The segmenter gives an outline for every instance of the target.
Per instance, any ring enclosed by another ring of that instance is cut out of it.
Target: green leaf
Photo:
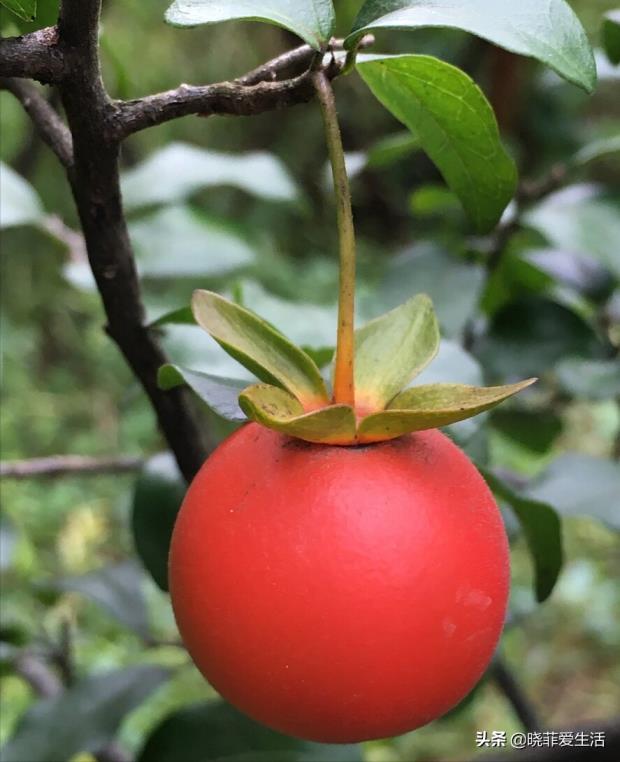
[[[184,707],[164,719],[152,732],[138,756],[137,762],[179,762],[179,749],[183,749],[183,762],[207,762],[216,760],[230,762],[362,762],[361,746],[352,745],[334,745],[313,743],[282,735],[254,721],[222,701],[212,701]]]
[[[379,286],[379,297],[383,309],[387,310],[402,304],[414,290],[429,294],[432,301],[444,336],[460,338],[465,325],[475,312],[485,277],[483,268],[452,255],[434,241],[422,241],[390,259],[383,279]]]
[[[620,154],[620,135],[611,135],[599,139],[585,145],[574,155],[570,162],[570,166],[582,166],[598,159],[612,155]]]
[[[502,480],[486,469],[481,469],[484,478],[496,496],[507,503],[516,515],[521,525],[532,559],[534,567],[536,599],[540,602],[546,600],[551,593],[559,576],[563,562],[561,522],[555,510],[545,502],[519,495]]]
[[[140,164],[123,174],[122,181],[123,198],[126,206],[131,209],[157,204],[169,204],[182,201],[203,188],[218,186],[233,186],[259,197],[274,201],[291,201],[298,197],[297,190],[288,172],[278,159],[266,152],[254,152],[243,154],[230,154],[211,151],[178,141],[158,151]]]
[[[138,556],[155,582],[161,590],[168,591],[168,556],[173,527],[187,488],[186,484],[171,453],[160,453],[149,459],[135,484],[132,502],[131,525],[134,543]]]
[[[150,629],[148,612],[142,586],[143,576],[139,567],[130,560],[119,564],[108,566],[80,576],[70,576],[57,579],[45,584],[45,586],[58,590],[80,593],[109,611],[120,623],[146,638]]]
[[[391,401],[386,410],[366,417],[361,422],[358,429],[358,438],[361,443],[368,443],[393,438],[415,431],[441,427],[474,416],[491,408],[534,383],[535,379],[530,379],[518,383],[496,387],[479,387],[457,384],[435,384],[413,387],[400,393]]]
[[[13,12],[20,18],[26,21],[32,21],[36,18],[37,0],[0,0],[0,4],[4,6]]]
[[[249,418],[267,427],[288,435],[310,442],[336,445],[341,444],[351,444],[355,439],[356,418],[353,409],[346,405],[332,405],[310,412],[305,412],[298,400],[286,391],[277,387],[262,384],[258,384],[245,389],[239,397],[239,404]]]
[[[179,26],[194,26],[243,19],[265,22],[282,27],[296,34],[317,50],[330,39],[333,32],[335,17],[332,0],[237,0],[233,2],[224,3],[219,0],[175,0],[166,13],[165,19],[168,23]]]
[[[561,417],[549,410],[540,409],[532,410],[521,407],[515,407],[508,409],[500,408],[494,411],[491,416],[491,423],[494,429],[500,432],[506,437],[535,453],[542,454],[547,453],[563,430],[563,422]]]
[[[170,206],[130,224],[130,233],[136,256],[136,262],[140,275],[144,278],[170,279],[222,277],[252,264],[255,258],[253,250],[241,237],[214,220],[210,220],[183,206]]]
[[[192,297],[192,307],[196,322],[214,338],[228,353],[259,378],[264,381],[282,386],[297,398],[307,411],[328,401],[328,394],[319,370],[312,359],[269,324],[250,311],[231,302],[212,292],[197,289]]]
[[[564,0],[521,0],[517,6],[510,0],[367,0],[354,23],[352,33],[346,40],[347,47],[352,47],[360,36],[367,32],[383,28],[400,29],[415,29],[425,27],[449,27],[467,31],[515,53],[535,58],[552,68],[563,77],[589,91],[593,90],[596,83],[596,70],[593,54],[585,32],[574,12]]]
[[[620,513],[618,509],[618,499],[620,495],[620,464],[608,459],[574,453],[567,453],[557,458],[527,489],[527,494],[530,498],[549,503],[563,516],[584,516],[596,518],[612,528],[620,531]]]
[[[101,675],[95,675],[82,679],[58,697],[38,701],[21,718],[13,736],[0,751],[1,762],[49,762],[53,760],[68,760],[82,752],[96,752],[112,740],[126,716],[138,706],[168,678],[169,672],[163,668],[147,665],[127,667]]]
[[[537,297],[531,297],[513,301],[496,314],[487,334],[475,348],[475,353],[493,378],[504,379],[538,374],[551,369],[561,360],[568,356],[591,358],[601,358],[604,348],[590,325],[572,311],[563,306],[549,300]]]
[[[602,30],[602,39],[604,48],[607,56],[611,63],[616,65],[620,64],[620,8],[606,13],[603,19]]]
[[[571,395],[579,398],[593,400],[601,400],[612,399],[620,396],[620,360],[605,360],[591,361],[575,358],[566,358],[559,363],[556,368],[557,379],[562,388]]]
[[[371,321],[355,332],[355,358],[354,362],[356,406],[372,411],[382,410],[392,398],[430,363],[437,353],[440,340],[438,325],[430,298],[423,294],[419,294],[390,312]]]
[[[447,183],[458,196],[477,229],[485,233],[494,227],[516,189],[517,175],[514,163],[501,144],[497,123],[491,107],[484,95],[470,77],[456,67],[429,56],[417,55],[402,55],[359,62],[357,68],[375,95],[393,115],[411,129],[418,138],[422,147],[441,171]]]
[[[598,261],[610,271],[616,278],[620,279],[620,204],[620,197],[604,197],[596,186],[584,185],[574,185],[549,196],[525,215],[525,222],[543,235],[557,248],[584,254]]]
[[[243,421],[247,419],[239,407],[238,402],[239,393],[248,386],[247,381],[214,376],[203,372],[190,370],[177,365],[167,364],[158,369],[158,385],[165,391],[186,383],[204,402],[207,406],[220,416],[229,421]]]
[[[0,162],[0,228],[5,228],[22,225],[39,223],[44,215],[42,204],[35,190],[28,182],[5,163]]]

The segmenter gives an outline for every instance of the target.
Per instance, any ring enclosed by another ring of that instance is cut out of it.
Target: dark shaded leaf
[[[535,577],[535,591],[537,600],[541,602],[549,597],[557,581],[563,562],[561,523],[556,511],[547,503],[517,493],[503,481],[490,471],[483,469],[482,474],[495,495],[509,505],[518,518],[527,543],[534,567]]]
[[[158,385],[163,389],[168,390],[185,383],[204,401],[207,406],[223,418],[229,421],[242,421],[247,420],[238,404],[239,393],[248,386],[247,381],[219,377],[197,371],[193,371],[176,365],[168,364],[160,368],[158,374]]]
[[[80,752],[95,752],[113,739],[126,716],[139,705],[168,678],[168,671],[159,667],[143,665],[134,667],[128,667],[104,674],[91,676],[81,680],[58,697],[37,702],[20,720],[12,737],[0,752],[2,762],[64,762]]]
[[[108,566],[80,576],[65,577],[52,581],[49,586],[59,590],[80,593],[109,611],[120,623],[136,632],[143,637],[147,637],[149,632],[149,621],[145,598],[142,588],[143,574],[138,565],[130,560],[116,565]]]
[[[616,65],[620,64],[620,9],[616,9],[605,14],[602,26],[602,39],[604,48],[608,58],[612,63]]]
[[[176,462],[170,453],[161,453],[150,459],[135,483],[132,505],[131,523],[135,547],[142,562],[158,586],[164,591],[168,591],[168,554],[174,523],[185,494],[187,487],[178,469]]]
[[[535,453],[546,453],[563,430],[562,419],[550,410],[527,410],[516,408],[514,409],[497,409],[492,412],[490,418],[493,428],[499,431],[504,435]]]
[[[208,762],[212,760],[220,762],[301,762],[362,762],[361,747],[354,745],[335,745],[311,743],[282,735],[252,720],[224,702],[215,701],[186,707],[165,718],[154,730],[138,757],[137,762],[179,762],[179,749],[183,749],[183,762]]]
[[[620,396],[620,360],[606,360],[592,361],[568,358],[559,363],[556,368],[556,373],[558,381],[564,390],[574,396],[585,399],[598,400],[611,399]]]

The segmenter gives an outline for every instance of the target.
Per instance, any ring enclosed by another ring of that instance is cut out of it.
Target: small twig
[[[0,87],[9,91],[18,99],[30,117],[36,129],[43,140],[52,150],[66,168],[72,167],[73,159],[72,139],[68,128],[61,119],[57,112],[38,89],[31,83],[8,77],[2,77],[0,81]]]
[[[541,724],[535,709],[519,683],[512,672],[499,654],[494,659],[490,668],[490,674],[510,703],[525,729],[529,732],[537,731],[541,729]]]
[[[86,246],[82,234],[67,226],[58,215],[52,214],[45,217],[40,225],[54,238],[63,244],[67,249],[70,261],[76,263],[88,263]]]
[[[19,480],[36,477],[55,477],[69,475],[92,475],[135,471],[141,468],[144,462],[143,458],[132,456],[125,456],[104,458],[70,455],[59,455],[48,457],[0,462],[0,478],[6,478]]]

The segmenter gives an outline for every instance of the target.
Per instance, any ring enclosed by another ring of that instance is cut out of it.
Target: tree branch
[[[156,413],[160,427],[186,479],[192,478],[206,457],[206,448],[186,389],[180,388],[166,392],[157,387],[157,370],[168,360],[146,325],[138,277],[122,207],[119,177],[119,143],[106,132],[106,120],[111,104],[102,82],[98,53],[98,32],[100,0],[62,0],[59,24],[59,43],[65,62],[65,74],[58,86],[73,138],[74,164],[68,175],[81,223],[89,260],[107,316],[107,331],[117,344],[146,392]]]
[[[58,46],[58,31],[56,27],[48,27],[25,35],[16,37],[0,38],[0,77],[17,77],[33,79],[46,84],[51,84],[60,81],[64,72],[64,58]]]
[[[138,131],[161,124],[174,119],[190,115],[198,115],[206,117],[217,114],[222,115],[249,116],[284,108],[312,100],[315,94],[309,70],[304,71],[293,78],[279,81],[262,81],[266,77],[275,78],[279,72],[291,66],[292,62],[296,64],[303,62],[309,65],[315,53],[309,46],[303,46],[264,65],[235,81],[201,86],[181,85],[175,89],[130,101],[116,101],[110,113],[109,126],[111,135],[117,140],[121,140]],[[330,80],[342,71],[343,61],[333,60],[325,71]]]
[[[56,111],[39,90],[32,84],[16,78],[2,77],[0,81],[0,87],[9,91],[18,99],[30,117],[37,131],[45,143],[51,148],[65,168],[71,168],[73,161],[73,150],[71,133]]]
[[[97,475],[107,473],[132,472],[141,468],[144,462],[144,458],[132,456],[108,457],[93,457],[73,455],[57,455],[54,456],[22,460],[5,461],[0,463],[0,478],[19,480],[41,477],[54,477],[70,475]]]
[[[541,729],[541,724],[535,709],[512,672],[500,656],[496,656],[491,665],[490,670],[490,674],[510,703],[526,731],[533,732]]]

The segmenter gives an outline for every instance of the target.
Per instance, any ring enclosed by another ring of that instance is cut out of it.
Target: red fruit
[[[344,447],[309,444],[250,423],[228,438],[206,462],[189,489],[175,527],[170,554],[170,582],[173,607],[182,636],[198,668],[223,697],[255,719],[287,734],[321,742],[350,742],[396,735],[419,727],[445,713],[469,692],[485,670],[501,633],[509,588],[509,552],[501,516],[486,484],[467,457],[438,430],[424,431],[370,446]]]

